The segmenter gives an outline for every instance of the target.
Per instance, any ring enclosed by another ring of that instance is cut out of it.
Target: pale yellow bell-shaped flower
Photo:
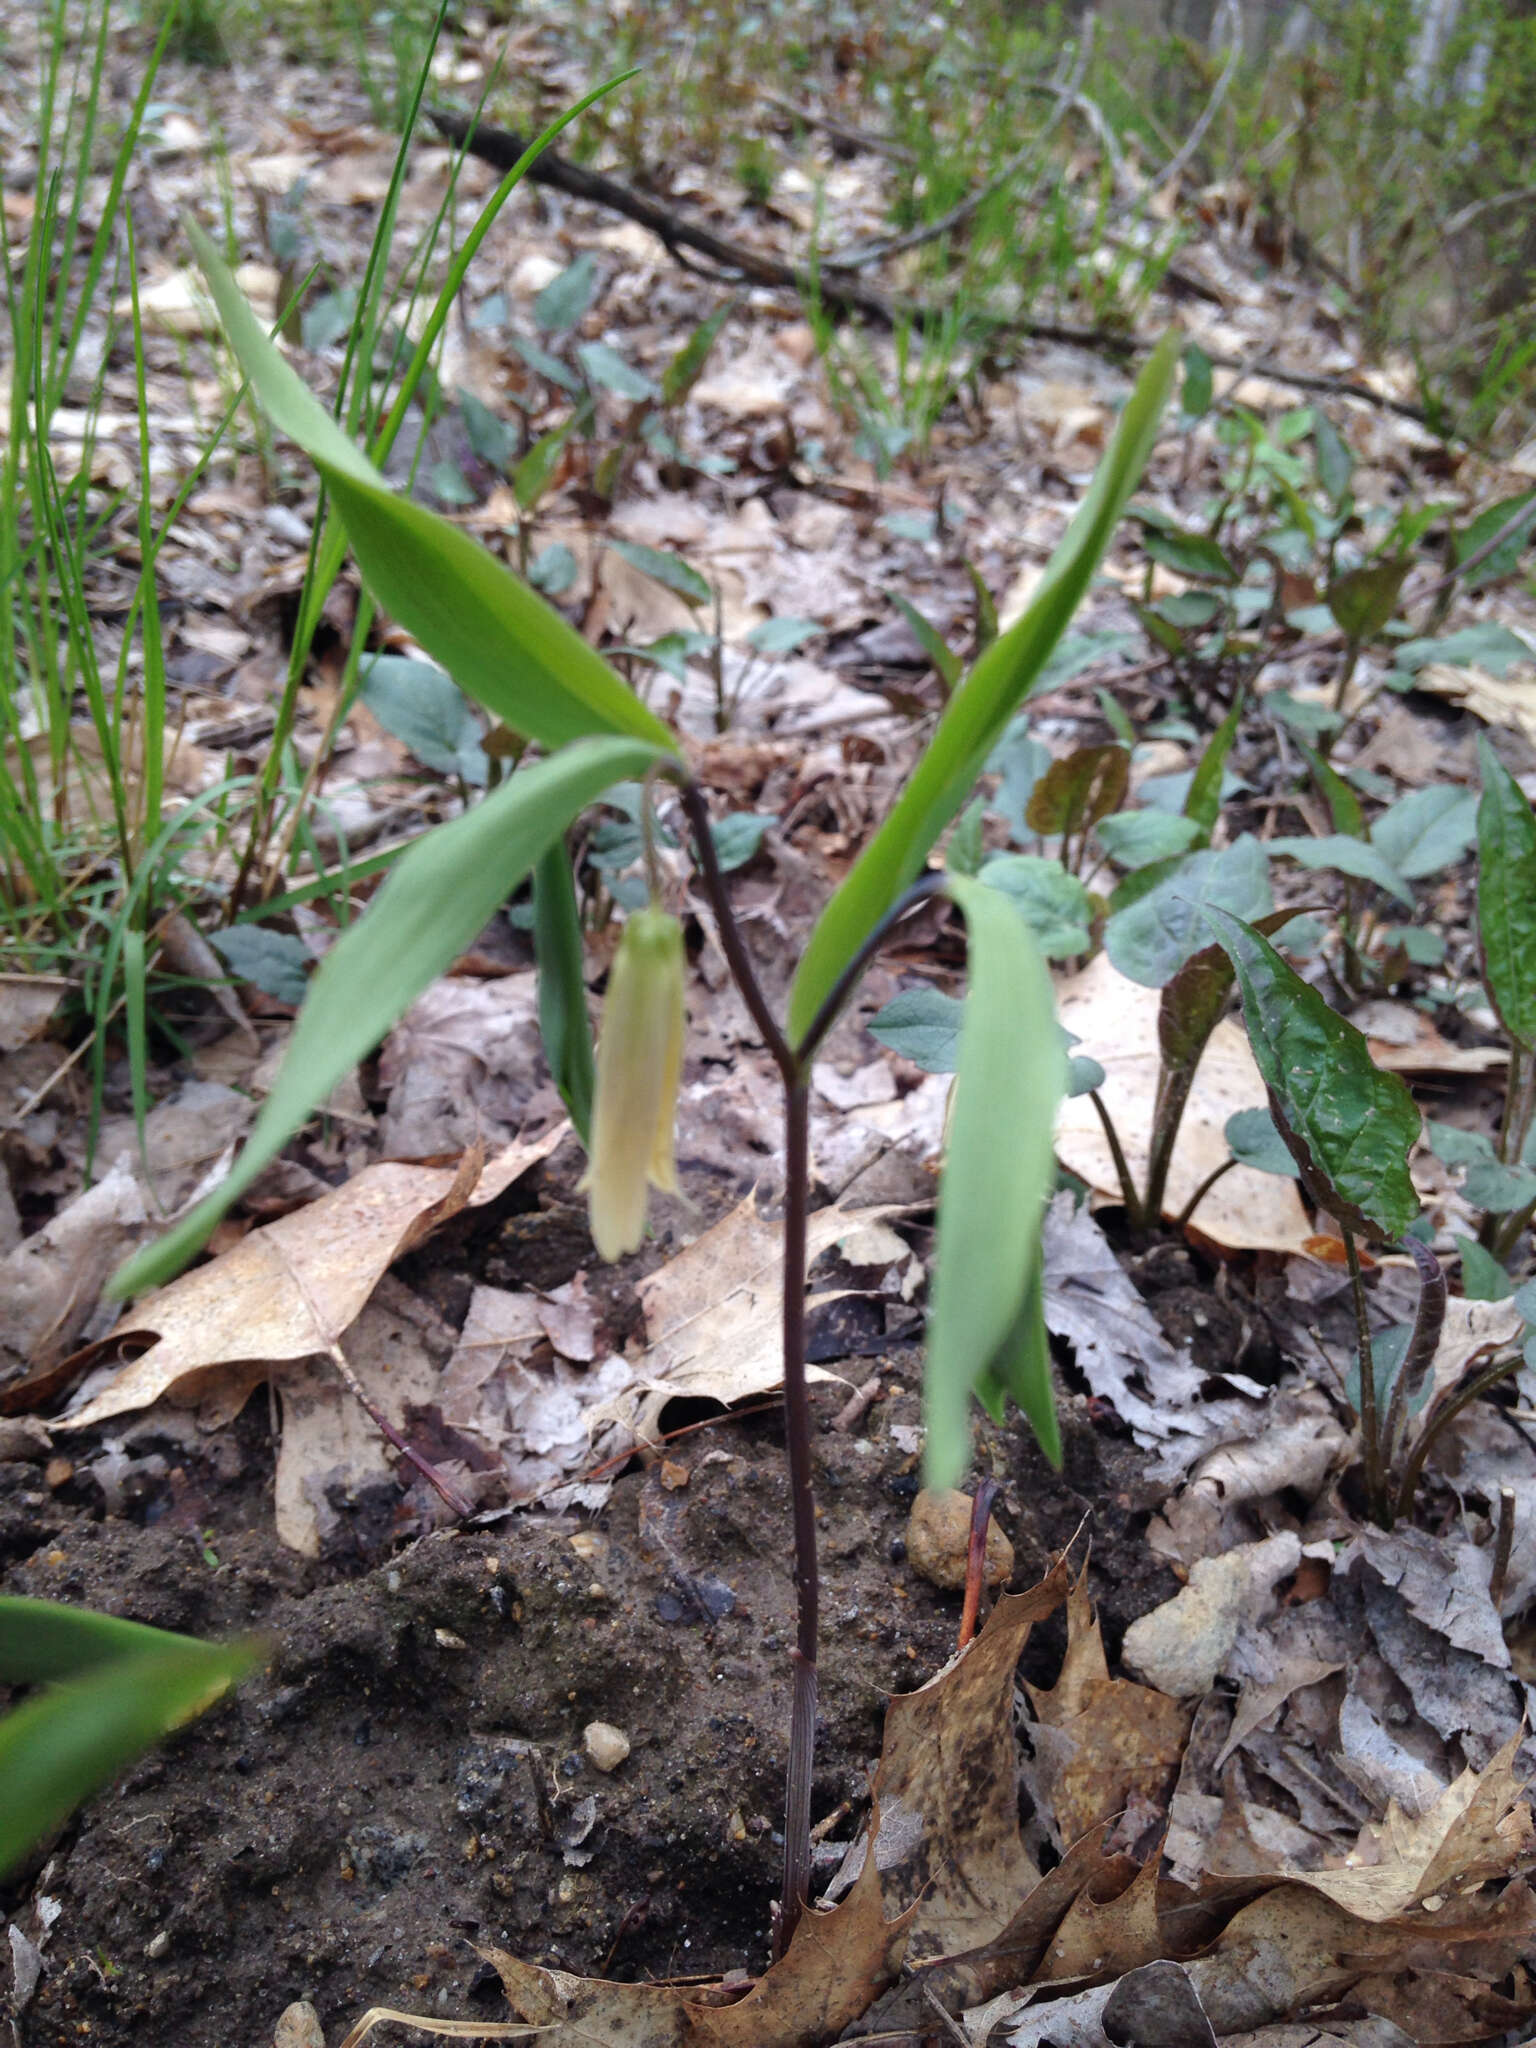
[[[678,919],[653,905],[631,915],[624,929],[610,975],[597,1053],[590,1164],[581,1186],[588,1192],[591,1234],[601,1258],[612,1261],[638,1248],[643,1236],[647,1185],[675,1192],[674,1119],[681,1072],[685,1023],[683,933]]]

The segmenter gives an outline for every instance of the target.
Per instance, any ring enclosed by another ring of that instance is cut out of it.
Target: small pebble
[[[316,2009],[308,2000],[291,2003],[278,2018],[273,2039],[273,2048],[325,2048],[324,2035]]]
[[[74,1476],[74,1463],[64,1456],[55,1456],[47,1461],[44,1475],[46,1485],[55,1492],[70,1483]]]
[[[148,1960],[157,1961],[162,1959],[170,1952],[171,1938],[167,1929],[161,1929],[151,1939],[146,1946],[145,1953]]]
[[[586,1726],[582,1737],[587,1756],[595,1768],[605,1773],[613,1772],[630,1754],[631,1746],[629,1739],[622,1730],[604,1722],[596,1721]]]
[[[954,1489],[923,1490],[914,1498],[906,1531],[907,1556],[913,1570],[931,1583],[945,1590],[961,1590],[965,1583],[972,1504],[971,1496]],[[1004,1584],[1011,1578],[1014,1566],[1013,1546],[993,1519],[988,1526],[983,1577],[989,1588]]]

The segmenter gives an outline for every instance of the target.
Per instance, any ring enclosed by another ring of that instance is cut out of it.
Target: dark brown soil
[[[88,1481],[49,1493],[37,1465],[0,1465],[0,1545],[6,1590],[79,1602],[208,1636],[260,1628],[271,1658],[237,1696],[168,1744],[82,1814],[53,1847],[41,1885],[61,1906],[38,1999],[24,2021],[26,2047],[264,2048],[286,2003],[312,1998],[331,2037],[372,2003],[461,2017],[506,2017],[499,1987],[470,1944],[485,1940],[531,1958],[628,1979],[763,1965],[777,1880],[792,1597],[787,1493],[777,1415],[726,1421],[681,1440],[667,1465],[626,1474],[599,1516],[512,1515],[493,1527],[435,1534],[350,1566],[297,1560],[272,1537],[266,1403],[258,1397],[205,1466],[173,1463],[161,1488],[112,1518]],[[904,1530],[917,1476],[887,1432],[917,1418],[916,1356],[888,1360],[888,1392],[856,1437],[830,1431],[841,1388],[818,1398],[824,1642],[816,1814],[862,1799],[888,1693],[922,1683],[952,1652],[959,1601],[918,1581],[905,1561]],[[1005,1485],[1000,1517],[1017,1546],[1015,1586],[1031,1583],[1092,1509],[1092,1583],[1113,1652],[1125,1625],[1174,1590],[1141,1541],[1140,1459],[1098,1433],[1070,1403],[1066,1476],[1052,1475],[1024,1431],[985,1433],[978,1457]],[[625,1730],[633,1752],[607,1777],[585,1759],[581,1732],[594,1719]],[[1031,1642],[1025,1675],[1053,1682],[1063,1636],[1048,1626]],[[40,1856],[6,1904],[37,1888]]]

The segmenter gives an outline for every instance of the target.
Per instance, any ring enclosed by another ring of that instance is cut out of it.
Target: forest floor
[[[690,938],[689,1028],[674,1197],[657,1198],[644,1250],[604,1268],[587,1235],[581,1155],[543,1062],[528,923],[514,904],[415,1006],[218,1234],[196,1303],[172,1287],[121,1312],[105,1281],[226,1163],[278,1067],[306,972],[336,928],[323,894],[251,923],[217,990],[204,963],[239,864],[235,830],[198,852],[162,945],[147,1054],[104,1025],[99,1104],[73,969],[0,978],[0,1561],[4,1586],[199,1635],[264,1634],[260,1673],[88,1806],[8,1887],[15,2048],[333,2044],[372,2005],[490,2026],[519,2016],[478,1947],[627,1986],[766,1969],[778,1873],[793,1607],[773,1284],[784,1165],[775,1080],[681,849],[662,853]],[[1431,1235],[1458,1279],[1434,1367],[1438,1397],[1506,1350],[1513,1373],[1442,1432],[1414,1512],[1387,1532],[1365,1518],[1347,1378],[1354,1319],[1338,1235],[1287,1176],[1240,1164],[1180,1217],[1264,1085],[1232,1019],[1201,1065],[1161,1217],[1135,1231],[1090,1098],[1064,1104],[1044,1275],[1066,1450],[1054,1473],[1021,1418],[976,1421],[975,1475],[996,1479],[1015,1593],[1045,1585],[993,1699],[983,1851],[892,1862],[888,1898],[922,1913],[905,1975],[855,2030],[885,2041],[1396,2043],[1527,2039],[1536,2000],[1527,1697],[1536,1673],[1536,1431],[1516,1254],[1502,1290],[1476,1262],[1478,1216],[1446,1145],[1413,1155]],[[943,706],[946,664],[1021,615],[1103,452],[1136,366],[1070,304],[923,371],[878,326],[822,325],[790,290],[704,277],[614,208],[531,184],[514,195],[471,265],[413,487],[533,578],[676,726],[734,844],[733,897],[770,1000],[779,1003],[818,910],[890,803]],[[1048,760],[1123,746],[1122,810],[1159,846],[1239,682],[1245,709],[1226,761],[1217,849],[1324,841],[1344,867],[1271,853],[1263,889],[1316,921],[1312,974],[1440,1127],[1494,1134],[1508,1053],[1479,985],[1473,841],[1478,734],[1536,788],[1536,597],[1526,553],[1437,592],[1458,533],[1533,489],[1536,449],[1477,453],[1415,420],[1409,366],[1371,360],[1332,285],[1256,247],[1246,214],[1189,196],[1174,260],[1134,303],[1141,336],[1179,320],[1214,379],[1170,414],[1139,498],[974,818],[975,858],[1060,845],[1027,816]],[[814,1806],[828,1878],[860,1838],[883,1738],[885,1788],[918,1780],[887,1701],[954,1678],[960,1594],[915,1567],[909,1517],[921,1483],[922,1316],[948,1080],[929,1047],[868,1026],[901,991],[963,989],[962,944],[931,908],[873,968],[815,1068],[812,1349],[824,1636]],[[180,231],[184,216],[227,227],[253,301],[271,316],[318,257],[291,359],[331,391],[397,144],[350,76],[273,48],[208,71],[168,60],[130,187],[145,343],[95,322],[100,389],[53,427],[61,477],[87,471],[105,512],[86,583],[104,664],[117,659],[139,556],[140,413],[157,516],[194,465],[235,389]],[[171,797],[261,772],[281,693],[317,501],[304,464],[242,414],[160,548]],[[360,589],[349,567],[331,594],[302,679],[288,791],[325,758],[273,892],[453,816],[485,764],[479,716],[343,695]],[[1286,493],[1325,507],[1336,441],[1367,541],[1419,506],[1394,640],[1366,647],[1347,679],[1323,561],[1287,560],[1284,623],[1201,640],[1229,579],[1195,543],[1226,494],[1244,579]],[[680,157],[653,203],[794,266],[824,210],[843,244],[887,230],[888,156],[789,115],[768,199]],[[1115,864],[1083,853],[1093,932],[1055,947],[1059,1007],[1140,1172],[1157,1085],[1157,981],[1100,944]],[[323,1243],[351,1368],[409,1442],[475,1504],[463,1521],[380,1439],[313,1344],[294,1344],[264,1246],[289,1218],[286,1258]],[[639,832],[615,805],[584,845],[595,998],[638,876]],[[0,88],[12,229],[34,206],[36,70],[18,60]],[[636,2019],[546,2014],[552,2042],[831,2038]],[[1337,696],[1349,714],[1331,757],[1378,828],[1372,869],[1304,765]],[[553,105],[590,83],[542,16],[515,30],[513,54]],[[448,193],[454,154],[424,133],[401,191],[402,238],[428,224]],[[1369,1273],[1379,1326],[1412,1318],[1414,1263],[1388,1251]],[[686,394],[661,405],[667,364],[728,300],[728,317]],[[572,382],[592,403],[528,503],[517,465],[573,412]],[[503,32],[463,33],[440,82],[471,95]],[[109,41],[107,91],[120,119],[137,84],[141,32]],[[461,239],[496,178],[467,160],[450,211]],[[598,1722],[629,1745],[600,1769]]]

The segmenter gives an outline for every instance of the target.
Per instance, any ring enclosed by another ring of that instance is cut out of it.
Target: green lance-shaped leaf
[[[1254,927],[1208,904],[1205,912],[1234,965],[1254,1056],[1267,1087],[1276,1124],[1293,1153],[1309,1196],[1347,1228],[1367,1237],[1402,1237],[1420,1210],[1408,1169],[1407,1154],[1420,1135],[1421,1116],[1402,1080],[1375,1067],[1362,1033],[1331,1009]]]
[[[989,1372],[1011,1386],[1019,1381],[1028,1352],[1021,1322],[1032,1277],[1038,1270],[1042,1213],[1054,1174],[1053,1120],[1066,1083],[1066,1061],[1048,973],[1022,918],[1002,894],[970,878],[951,877],[944,886],[967,920],[970,988],[964,1009],[946,1163],[938,1203],[937,1246],[925,1381],[926,1475],[929,1486],[953,1485],[969,1455],[968,1404],[972,1392]],[[1056,1455],[1048,1427],[1041,1444]]]
[[[398,496],[284,360],[201,231],[189,223],[188,232],[231,345],[266,414],[311,458],[331,494],[366,582],[380,603],[473,696],[513,730],[552,748],[595,733],[628,734],[675,753],[675,739],[598,654],[551,607],[469,535],[408,498]]]
[[[791,1041],[801,1039],[848,961],[920,870],[942,831],[962,807],[1014,711],[1035,686],[1102,557],[1154,443],[1179,359],[1180,337],[1171,331],[1158,346],[1139,378],[1085,501],[1064,537],[1026,614],[982,654],[947,704],[936,731],[894,808],[827,906],[812,933],[792,986],[788,1018]]]
[[[635,739],[608,737],[577,741],[549,759],[521,770],[469,812],[427,833],[401,857],[369,909],[341,935],[315,974],[274,1085],[232,1174],[164,1237],[134,1257],[113,1277],[112,1290],[124,1295],[167,1280],[199,1248],[222,1215],[355,1064],[392,1028],[419,993],[447,968],[576,816],[615,782],[640,777],[664,757],[660,749]]]
[[[92,1610],[23,1596],[0,1596],[0,1682],[8,1685],[31,1684],[76,1677],[101,1666],[130,1657],[161,1653],[173,1648],[208,1648],[196,1640]]]
[[[1043,1276],[1038,1259],[1033,1268],[1017,1324],[975,1387],[976,1396],[996,1422],[1003,1422],[1006,1398],[1011,1397],[1029,1421],[1050,1462],[1059,1471],[1063,1460],[1055,1390],[1051,1373],[1049,1341],[1043,1315]]]
[[[1526,1053],[1536,1050],[1536,812],[1485,737],[1479,734],[1482,794],[1477,813],[1478,873],[1478,927],[1485,985],[1507,1035]]]
[[[595,1072],[591,1025],[587,1009],[582,928],[570,856],[562,839],[555,839],[536,864],[533,882],[533,936],[538,978],[539,1013],[542,1044],[557,1088],[583,1145],[589,1148]]]
[[[84,1612],[50,1609],[50,1603],[8,1599],[0,1604],[0,1637],[8,1679],[46,1680],[67,1669],[83,1675],[48,1686],[0,1722],[0,1877],[9,1873],[83,1801],[155,1741],[213,1704],[257,1659],[252,1645],[214,1646]]]
[[[1224,766],[1244,713],[1244,694],[1240,692],[1238,698],[1212,735],[1193,774],[1182,813],[1199,827],[1202,845],[1208,845],[1219,816]]]

